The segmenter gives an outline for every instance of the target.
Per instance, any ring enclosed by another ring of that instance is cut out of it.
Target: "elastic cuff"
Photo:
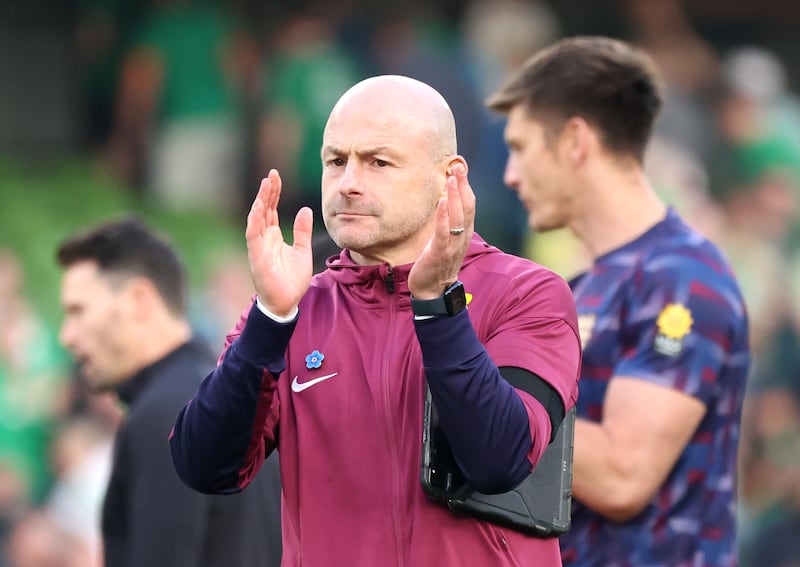
[[[240,336],[232,346],[238,355],[247,362],[257,367],[266,369],[276,376],[285,369],[285,352],[297,322],[297,317],[286,323],[276,322],[262,312],[255,302],[251,308],[245,325]]]
[[[278,323],[287,323],[293,321],[297,316],[300,310],[296,307],[288,316],[282,317],[277,315],[273,313],[263,305],[257,297],[256,299],[256,303],[260,311],[268,317],[274,321]]]

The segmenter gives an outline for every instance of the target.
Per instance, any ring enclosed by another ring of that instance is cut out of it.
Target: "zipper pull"
[[[393,276],[393,271],[391,266],[389,265],[387,273],[384,279],[388,294],[393,294],[395,291],[395,284]]]

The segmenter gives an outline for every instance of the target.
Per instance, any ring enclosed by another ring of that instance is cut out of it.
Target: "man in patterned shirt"
[[[530,227],[539,232],[568,226],[586,246],[594,261],[589,271],[573,280],[584,351],[575,435],[573,488],[575,500],[572,528],[561,541],[564,566],[643,567],[736,566],[735,518],[737,449],[742,401],[749,362],[748,327],[742,297],[727,262],[713,244],[692,229],[657,197],[643,171],[643,154],[661,103],[660,85],[651,61],[641,52],[620,41],[597,37],[567,38],[538,53],[488,101],[490,107],[508,115],[505,137],[511,151],[504,178],[528,209]]]

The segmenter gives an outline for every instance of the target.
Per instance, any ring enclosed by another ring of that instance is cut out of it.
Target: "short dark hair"
[[[57,248],[56,256],[58,264],[64,269],[83,261],[94,261],[104,275],[122,280],[132,277],[144,277],[153,283],[170,311],[175,315],[182,316],[186,314],[186,270],[177,252],[167,240],[156,233],[137,217],[127,217],[122,219],[110,221],[66,238]]]
[[[662,91],[661,80],[654,63],[644,52],[622,41],[599,36],[581,36],[563,39],[536,53],[497,91],[487,101],[487,106],[497,111],[506,113],[519,104],[524,104],[530,114],[558,131],[570,117],[581,116],[600,131],[604,146],[614,153],[632,155],[641,163],[656,118],[662,106]]]

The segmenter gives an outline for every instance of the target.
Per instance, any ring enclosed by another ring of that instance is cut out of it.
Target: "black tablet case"
[[[428,498],[445,505],[455,513],[479,518],[538,537],[557,537],[569,530],[571,519],[572,458],[575,415],[574,407],[567,412],[554,437],[531,474],[516,488],[508,492],[490,495],[472,490],[454,460],[445,436],[438,424],[438,418],[426,383],[425,413],[424,411],[421,476],[422,486]]]

